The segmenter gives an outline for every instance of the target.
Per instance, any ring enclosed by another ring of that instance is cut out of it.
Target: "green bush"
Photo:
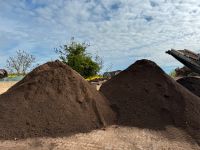
[[[74,41],[74,39],[72,39],[71,43],[68,45],[61,46],[58,50],[57,48],[55,52],[59,54],[59,58],[65,63],[71,67],[75,70],[81,75],[85,78],[86,78],[97,75],[101,68],[101,63],[96,60],[95,62],[90,55],[91,54],[86,53],[86,50],[89,45],[85,43],[79,43]],[[96,58],[99,58],[97,55]]]
[[[176,76],[176,71],[174,70],[172,71],[168,74],[172,77],[176,77],[177,75]]]

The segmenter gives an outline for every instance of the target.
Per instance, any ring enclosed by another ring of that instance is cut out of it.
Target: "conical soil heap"
[[[5,93],[0,96],[0,138],[6,139],[48,136],[54,137],[57,136],[64,136],[72,133],[85,132],[113,123],[115,119],[115,115],[110,108],[107,100],[76,72],[62,62],[57,61],[47,63],[37,68],[30,73],[21,81]]]
[[[179,83],[190,91],[194,94],[200,97],[200,77],[195,77],[196,76],[192,77],[184,77],[177,80],[178,84]]]
[[[200,98],[194,95],[187,90],[170,77],[163,72],[154,62],[147,60],[140,60],[135,63],[125,70],[102,85],[100,90],[110,101],[114,110],[118,113],[118,124],[129,126],[134,126],[142,128],[164,130],[167,125],[172,125],[176,127],[181,127],[185,129],[200,143]]]

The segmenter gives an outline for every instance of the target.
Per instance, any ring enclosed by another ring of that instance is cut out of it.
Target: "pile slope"
[[[200,144],[200,98],[194,95],[162,71],[163,70],[153,62],[148,60],[141,60],[136,62],[125,70],[102,85],[100,91],[109,99],[113,109],[117,112],[118,116],[118,124],[126,126],[134,126],[142,128],[154,129],[161,130],[165,130],[166,126],[173,125],[171,126],[180,127],[184,129],[197,139]]]
[[[200,97],[200,77],[194,76],[192,77],[184,77],[177,80],[178,84],[179,83],[190,91],[194,94]]]
[[[21,138],[34,137],[49,136],[53,137],[58,136],[63,136],[74,133],[81,132],[85,132],[113,123],[115,119],[115,115],[109,106],[109,104],[105,97],[101,95],[86,81],[76,72],[62,62],[57,61],[47,63],[35,69],[24,78],[5,93],[0,96],[0,139],[6,139]]]

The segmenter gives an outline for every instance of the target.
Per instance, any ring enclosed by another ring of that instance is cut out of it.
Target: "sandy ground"
[[[7,91],[9,88],[15,84],[17,83],[12,81],[11,81],[9,82],[0,82],[0,94],[1,94]]]
[[[147,129],[140,129],[132,127],[126,127],[112,126],[102,130],[96,130],[89,133],[81,134],[77,134],[69,137],[47,138],[48,137],[30,139],[11,141],[0,141],[0,150],[16,150],[14,149],[21,150],[193,150],[199,150],[200,148],[196,144],[192,142],[190,137],[180,130],[172,127],[167,127],[167,131],[154,131]]]

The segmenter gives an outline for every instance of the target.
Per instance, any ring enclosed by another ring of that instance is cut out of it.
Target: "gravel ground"
[[[54,138],[44,137],[31,139],[19,140],[16,139],[12,141],[0,141],[0,150],[16,150],[14,149],[21,150],[144,150],[142,149],[149,150],[200,150],[200,148],[185,132],[179,129],[172,127],[167,127],[165,131],[155,131],[147,129],[140,129],[133,127],[127,127],[111,126],[103,130],[96,130],[89,133],[76,134],[69,137],[60,137]]]

